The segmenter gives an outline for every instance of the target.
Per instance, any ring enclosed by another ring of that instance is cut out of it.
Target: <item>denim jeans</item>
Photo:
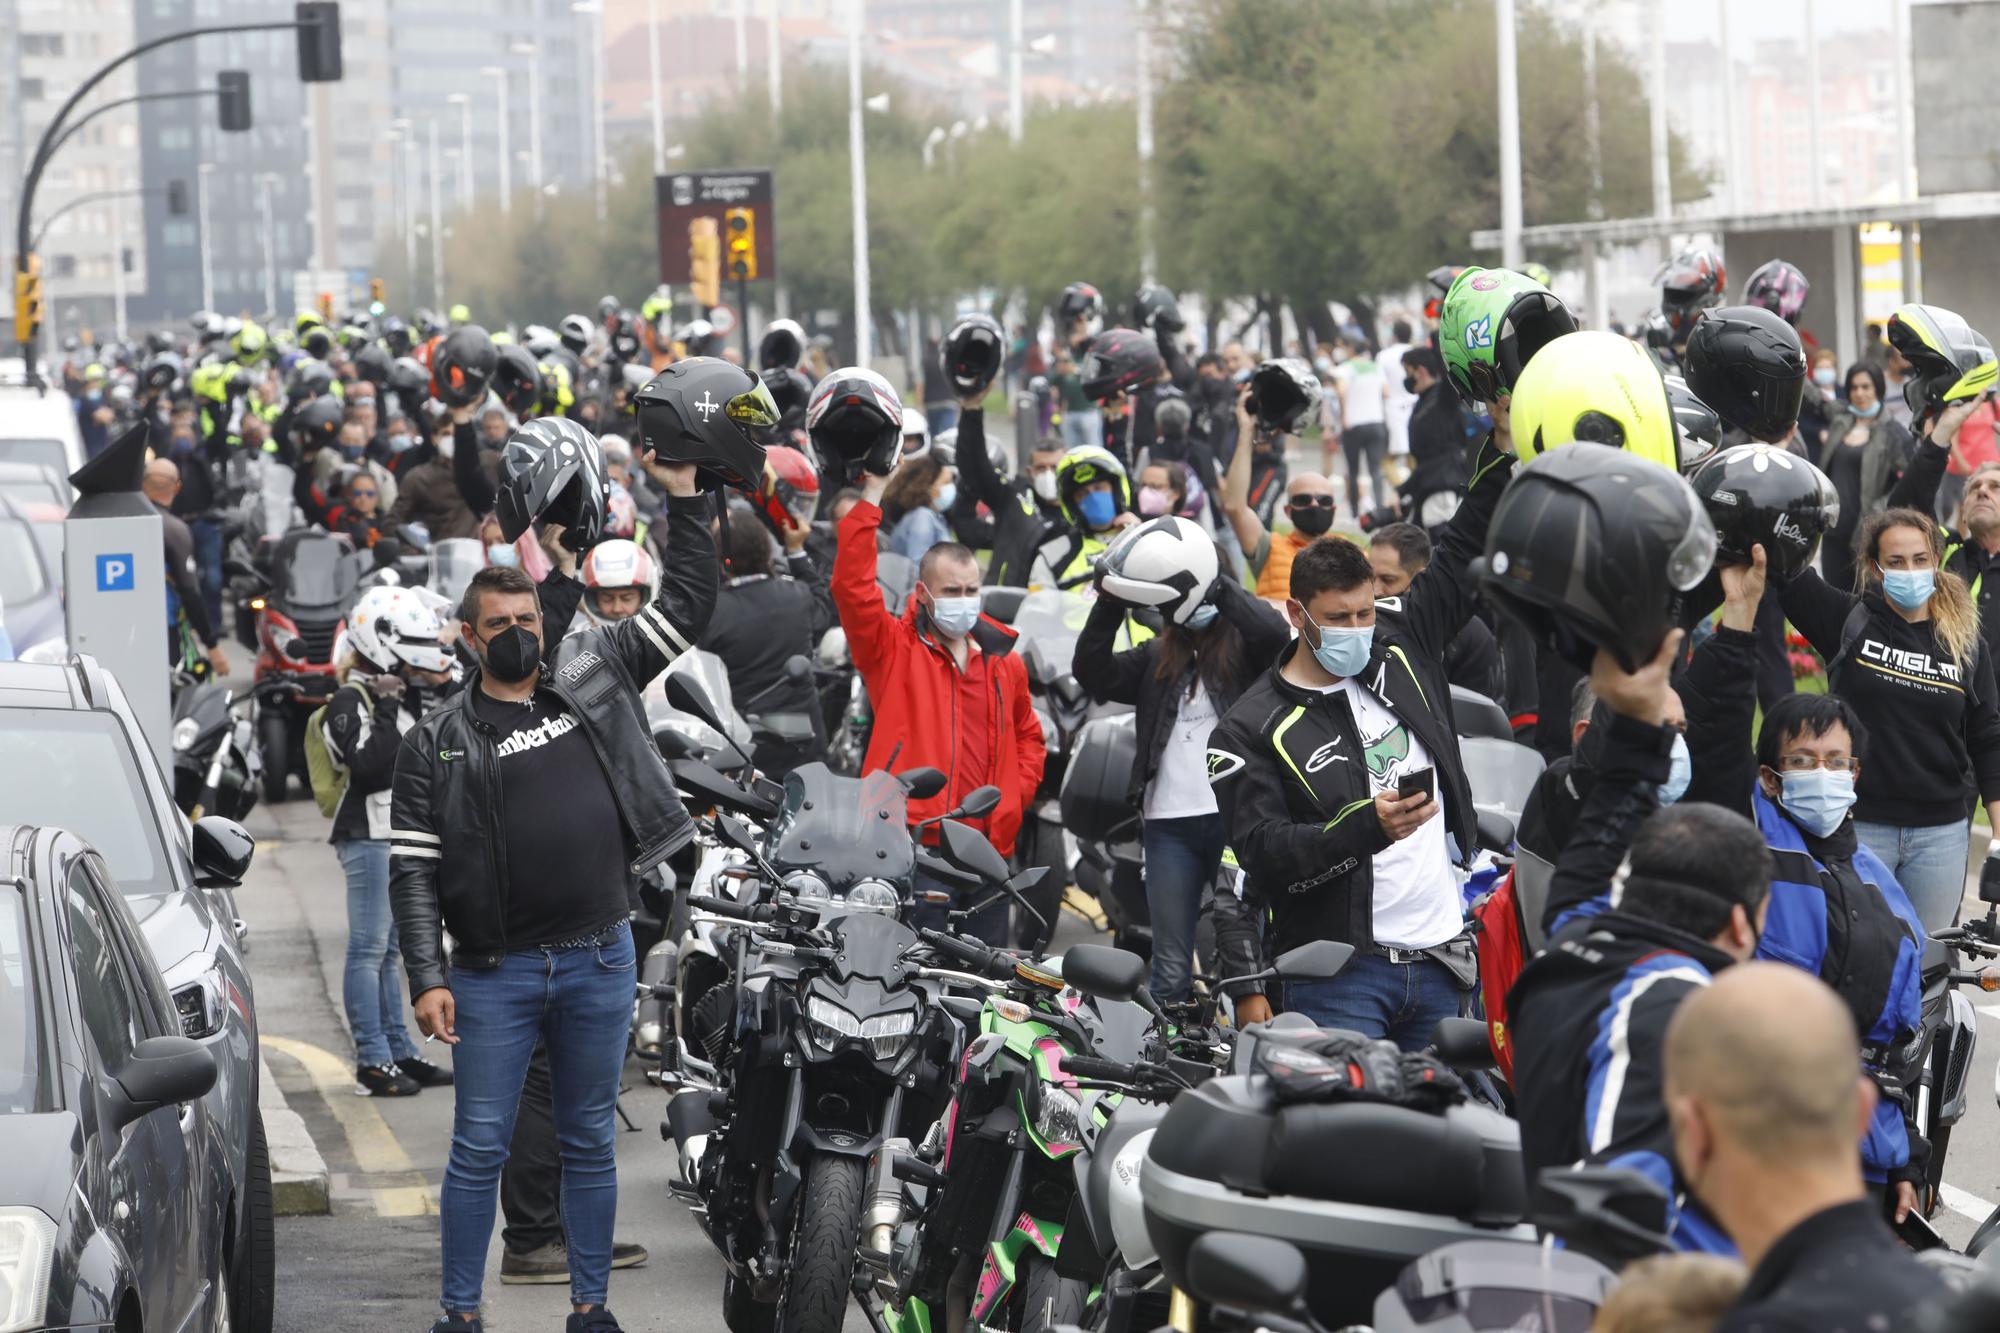
[[[953,429],[958,425],[960,408],[957,403],[925,404],[923,409],[928,428],[933,438],[945,431]]]
[[[1065,448],[1103,445],[1103,418],[1100,409],[1088,409],[1064,410],[1061,422],[1061,434]]]
[[[188,520],[199,583],[212,630],[219,640],[225,636],[227,627],[223,618],[224,550],[224,525],[221,519],[198,518]]]
[[[451,979],[458,1042],[453,1052],[456,1099],[452,1140],[440,1199],[444,1310],[452,1313],[477,1311],[495,1215],[497,1191],[530,1061],[538,1041],[546,1041],[562,1170],[561,1206],[574,1304],[602,1304],[606,1301],[616,1207],[615,1110],[634,1002],[636,969],[630,925],[620,924],[598,945],[567,949],[537,948],[508,953],[495,968],[453,968]]]
[[[1879,857],[1901,885],[1927,932],[1948,928],[1956,920],[1965,893],[1970,826],[1963,822],[1924,827],[1904,827],[1856,820],[1855,828],[1858,839]]]
[[[1219,814],[1148,820],[1144,824],[1145,889],[1154,938],[1149,987],[1154,997],[1163,1003],[1188,999],[1191,992],[1191,967],[1203,893],[1217,873],[1225,840]]]
[[[1304,1014],[1320,1026],[1351,1030],[1372,1038],[1387,1038],[1406,1051],[1420,1051],[1430,1046],[1437,1020],[1460,1015],[1461,993],[1450,971],[1431,958],[1399,964],[1373,954],[1357,953],[1335,977],[1325,981],[1287,982],[1284,987],[1284,1010]]]
[[[379,840],[347,840],[335,844],[347,881],[348,940],[343,981],[343,1002],[359,1065],[379,1067],[418,1053],[406,1026],[404,990],[400,977],[398,932],[392,916],[389,895],[390,863],[388,842]]]

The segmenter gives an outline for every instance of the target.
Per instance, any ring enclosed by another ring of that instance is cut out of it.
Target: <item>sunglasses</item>
[[[374,499],[379,498],[379,492],[373,489],[363,490],[356,489],[349,492],[351,498],[356,500],[364,498]]]
[[[1336,504],[1335,496],[1329,494],[1302,494],[1290,498],[1287,503],[1291,509],[1306,509],[1317,508],[1334,509]]]

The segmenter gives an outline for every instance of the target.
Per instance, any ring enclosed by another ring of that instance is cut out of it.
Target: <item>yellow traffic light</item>
[[[734,207],[726,210],[725,219],[728,230],[729,276],[738,281],[754,280],[758,277],[756,256],[754,211],[746,207]]]
[[[379,278],[370,278],[369,283],[370,302],[383,302],[385,289],[383,280]]]
[[[17,268],[15,295],[15,327],[16,341],[25,344],[32,339],[43,317],[40,259],[38,255],[30,254],[25,269]]]
[[[698,217],[689,220],[690,285],[696,301],[706,308],[721,304],[721,246],[718,224],[713,217]]]

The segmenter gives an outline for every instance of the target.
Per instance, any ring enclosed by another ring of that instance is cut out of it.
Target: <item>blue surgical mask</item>
[[[1854,778],[1852,772],[1815,767],[1804,771],[1789,771],[1781,774],[1780,806],[1803,828],[1819,837],[1827,837],[1840,828],[1855,801]]]
[[[345,445],[340,447],[343,457],[350,462],[359,461],[364,455],[366,446],[358,445]]]
[[[954,482],[946,482],[938,492],[931,500],[931,507],[938,512],[948,512],[956,501],[957,495],[956,487]]]
[[[391,452],[396,453],[405,452],[413,446],[413,438],[407,434],[394,434],[387,437],[387,445]]]
[[[1320,627],[1307,615],[1306,620],[1317,628],[1320,641],[1312,650],[1317,662],[1331,675],[1343,678],[1357,676],[1367,667],[1372,655],[1373,626],[1353,627]]]
[[[969,634],[978,622],[980,614],[980,600],[978,596],[931,598],[929,612],[933,623],[942,634],[958,637]]]
[[[1214,623],[1219,613],[1219,608],[1212,603],[1206,603],[1194,609],[1189,615],[1185,624],[1188,629],[1196,631],[1205,630]]]
[[[1676,732],[1673,738],[1670,773],[1666,781],[1657,786],[1658,799],[1662,806],[1674,804],[1686,793],[1691,781],[1691,758],[1684,734]]]
[[[1831,366],[1820,368],[1814,371],[1813,378],[1816,384],[1822,388],[1830,390],[1834,388],[1837,380],[1837,374]]]
[[[1082,496],[1077,505],[1085,526],[1093,530],[1102,529],[1109,526],[1117,514],[1117,500],[1110,491],[1090,491]]]
[[[1852,413],[1858,418],[1865,419],[1871,419],[1879,415],[1882,405],[1879,400],[1865,409],[1851,406]]]
[[[1915,612],[1927,604],[1935,589],[1935,571],[1930,569],[1915,570],[1886,570],[1882,575],[1885,596],[1897,607],[1906,612]]]
[[[511,567],[519,565],[521,555],[513,543],[488,543],[487,552],[490,565]]]

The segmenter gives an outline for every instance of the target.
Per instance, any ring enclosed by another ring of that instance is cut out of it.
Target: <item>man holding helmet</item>
[[[659,865],[694,834],[646,727],[639,690],[699,637],[714,606],[718,573],[699,482],[751,481],[761,472],[762,454],[747,429],[777,415],[760,383],[719,360],[673,365],[639,395],[644,467],[668,494],[661,594],[636,615],[546,647],[538,589],[516,568],[483,569],[468,585],[460,615],[479,666],[462,693],[437,708],[406,736],[396,770],[391,830],[392,894],[419,1027],[453,1046],[458,1095],[452,1149],[440,1202],[443,1250],[442,1333],[479,1326],[477,1313],[499,1177],[533,1049],[546,1040],[563,1155],[563,1204],[571,1282],[570,1333],[611,1333],[619,1327],[605,1306],[616,1202],[614,1110],[631,1014],[636,959],[628,919],[628,878]],[[567,549],[589,548],[602,530],[609,487],[596,441],[571,421],[542,419],[517,432],[506,450],[498,515],[509,539],[538,522],[561,524]],[[440,952],[444,927],[458,941],[448,970]]]

